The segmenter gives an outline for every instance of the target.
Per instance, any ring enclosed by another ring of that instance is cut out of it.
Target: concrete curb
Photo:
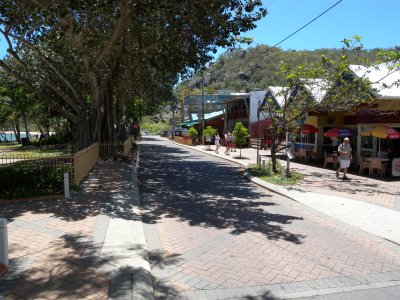
[[[149,259],[147,254],[148,250],[147,242],[145,237],[145,233],[142,215],[142,207],[140,199],[140,195],[138,186],[137,181],[137,174],[139,166],[140,160],[140,145],[138,145],[138,151],[137,151],[135,164],[132,165],[131,170],[131,176],[132,180],[131,185],[132,190],[131,192],[132,196],[132,201],[136,207],[140,210],[140,214],[137,216],[140,218],[141,228],[140,230],[143,235],[145,243],[143,249],[146,253],[144,258],[147,262],[146,268],[142,268],[133,274],[133,282],[132,291],[133,299],[137,299],[150,300],[154,299],[154,287],[152,277],[150,264]]]
[[[244,171],[244,176],[256,184],[273,192],[299,203],[323,214],[327,217],[334,219],[338,222],[357,228],[372,235],[383,239],[397,245],[400,244],[400,235],[393,229],[400,227],[400,214],[397,210],[393,210],[372,204],[346,198],[318,193],[304,191],[300,194],[298,190],[278,186],[264,181],[258,178],[252,176]],[[247,164],[229,157],[220,156],[206,151],[199,150],[194,147],[183,145],[182,146],[230,161],[234,162],[241,165],[246,166]],[[361,218],[354,218],[352,211],[362,211]],[[322,204],[319,200],[323,197],[330,200]],[[342,202],[340,208],[338,208],[338,202]],[[173,142],[178,145],[182,145],[181,144]],[[400,199],[398,195],[397,200]]]

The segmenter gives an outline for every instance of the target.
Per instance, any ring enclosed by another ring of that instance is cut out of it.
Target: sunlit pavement
[[[0,215],[9,219],[10,270],[0,281],[0,299],[153,299],[241,299],[363,299],[397,299],[400,292],[400,253],[397,245],[296,202],[253,184],[242,176],[242,167],[233,163],[176,145],[160,138],[148,137],[142,142],[139,182],[143,210],[141,215],[138,205],[139,196],[134,193],[134,173],[127,164],[115,162],[99,163],[74,199],[9,203],[0,207]],[[333,170],[323,170],[330,179],[334,177]],[[149,259],[152,274],[147,273]]]
[[[142,153],[139,174],[139,187],[144,215],[143,220],[155,284],[155,298],[218,299],[279,299],[342,295],[352,291],[361,292],[377,290],[386,295],[386,299],[397,299],[384,292],[386,288],[397,289],[400,284],[400,253],[397,245],[296,202],[257,186],[243,178],[238,166],[229,162],[155,137],[145,139],[141,144]],[[326,171],[329,176],[334,176],[333,171]]]

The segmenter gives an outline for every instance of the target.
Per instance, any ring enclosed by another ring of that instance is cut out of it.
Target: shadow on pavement
[[[220,229],[230,228],[232,234],[239,234],[250,231],[262,233],[269,239],[276,240],[284,240],[299,244],[304,236],[286,231],[282,225],[289,224],[293,221],[303,219],[295,216],[269,212],[267,207],[273,207],[278,204],[264,200],[273,196],[262,192],[242,177],[237,166],[217,160],[204,159],[204,155],[174,146],[167,145],[158,140],[158,144],[147,140],[141,147],[141,160],[139,174],[139,188],[143,206],[152,212],[143,217],[144,223],[155,223],[162,218],[178,218],[181,222],[186,221],[192,226],[214,227]]]
[[[119,257],[109,257],[105,260],[99,257],[101,245],[88,241],[85,237],[74,235],[65,235],[60,238],[52,252],[48,254],[44,253],[37,253],[31,266],[16,279],[14,285],[7,294],[11,296],[32,299],[40,298],[47,299],[84,299],[105,299],[109,297],[116,299],[132,297],[132,290],[138,295],[142,293],[142,300],[147,297],[149,291],[142,288],[143,286],[152,287],[152,281],[150,273],[140,268],[126,267],[118,267],[113,264],[113,260]],[[160,289],[168,290],[170,294],[177,292],[159,282]],[[3,280],[7,280],[7,276],[0,279],[0,287]],[[155,256],[151,252],[149,256]],[[11,273],[6,275],[13,277]]]
[[[101,162],[90,175],[87,181],[83,183],[79,192],[73,199],[51,200],[43,200],[25,201],[9,203],[0,208],[0,214],[10,222],[27,212],[34,214],[50,214],[55,217],[67,221],[75,221],[84,219],[89,216],[96,216],[100,214],[110,214],[110,207],[112,195],[125,192],[129,189],[128,185],[130,181],[130,170],[127,163],[117,161],[115,162]],[[123,207],[112,212],[112,216],[124,219],[130,219],[132,215],[128,212],[133,206],[129,203],[124,202]]]

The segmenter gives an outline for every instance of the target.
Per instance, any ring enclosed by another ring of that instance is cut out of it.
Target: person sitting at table
[[[336,172],[336,178],[339,178],[339,173],[342,169],[344,174],[343,179],[345,180],[349,179],[347,176],[347,169],[350,165],[350,161],[352,160],[352,149],[350,145],[350,141],[348,137],[345,137],[343,143],[339,145],[338,149],[339,161],[340,165],[337,171]]]

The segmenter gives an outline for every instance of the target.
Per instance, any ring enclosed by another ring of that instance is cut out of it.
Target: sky
[[[390,48],[400,44],[400,20],[399,16],[400,8],[400,0],[342,0],[341,2],[322,16],[299,32],[278,46],[285,50],[311,50],[323,48],[341,48],[343,39],[350,38],[356,34],[362,37],[361,41],[365,49],[382,48]],[[264,0],[268,13],[266,17],[257,22],[257,28],[242,35],[254,39],[250,47],[260,44],[272,46],[279,42],[325,11],[340,0]],[[217,55],[225,51],[220,49]],[[243,48],[248,47],[243,44]]]
[[[278,46],[285,50],[312,50],[322,48],[338,48],[342,46],[341,41],[345,38],[350,38],[356,34],[362,37],[362,43],[366,49],[400,46],[400,20],[399,16],[400,8],[400,0],[342,0],[339,4],[314,22]],[[255,40],[250,46],[261,44],[272,46],[291,34],[340,0],[264,0],[264,6],[268,11],[268,15],[257,23],[257,28],[242,35],[251,37]],[[6,54],[6,43],[0,35],[0,58]],[[216,55],[223,53],[225,49],[220,49]],[[248,47],[243,44],[243,48]]]

